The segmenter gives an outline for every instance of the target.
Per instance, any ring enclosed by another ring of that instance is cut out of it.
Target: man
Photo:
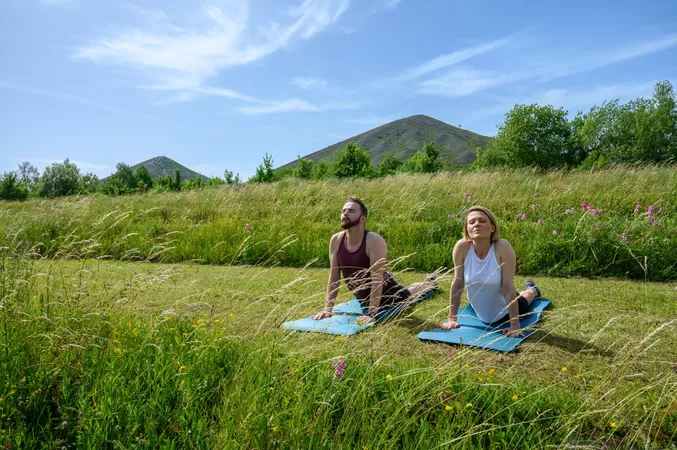
[[[342,276],[348,288],[361,303],[363,310],[367,310],[366,315],[358,317],[358,321],[368,323],[375,320],[390,307],[402,303],[407,303],[428,291],[437,288],[438,284],[436,279],[430,276],[423,282],[413,284],[406,289],[399,285],[385,269],[387,257],[387,246],[382,236],[364,229],[368,211],[363,201],[355,197],[350,197],[344,205],[341,214],[341,225],[344,230],[333,235],[329,247],[330,271],[328,281],[325,309],[311,317],[316,321],[331,316],[339,285]]]

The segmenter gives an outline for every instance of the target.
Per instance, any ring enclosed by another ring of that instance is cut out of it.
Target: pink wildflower
[[[245,230],[248,232],[250,230],[250,226],[247,222],[245,225]]]
[[[543,223],[543,219],[542,218],[538,218],[537,222],[538,224],[542,224]]]
[[[652,224],[653,227],[658,227],[659,225],[658,221],[653,221]]]
[[[344,375],[344,370],[346,365],[344,360],[343,359],[339,359],[333,366],[335,370],[335,371],[334,379],[345,376]]]
[[[533,210],[537,209],[536,208],[536,204],[534,203],[532,203],[531,208]]]
[[[628,240],[628,238],[626,234],[625,233],[621,235],[620,238],[623,244],[627,244]]]
[[[641,207],[641,204],[637,204],[635,207],[634,212],[635,214],[638,213]]]

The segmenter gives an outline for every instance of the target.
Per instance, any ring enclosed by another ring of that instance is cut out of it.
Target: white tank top
[[[491,323],[501,319],[508,313],[506,302],[502,292],[502,269],[499,265],[494,250],[493,242],[486,257],[481,260],[476,254],[472,243],[464,262],[464,277],[468,298],[472,307],[482,322]]]

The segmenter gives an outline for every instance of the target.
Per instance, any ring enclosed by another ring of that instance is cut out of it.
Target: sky
[[[668,80],[677,87],[677,4],[673,1],[571,1],[563,2],[486,0],[471,2],[445,0],[0,0],[0,172],[15,170],[22,161],[29,161],[40,169],[67,158],[101,178],[113,172],[118,161],[132,165],[156,156],[166,156],[207,176],[222,176],[226,169],[248,178],[269,153],[277,166],[393,120],[421,113],[490,137],[514,104],[549,104],[567,109],[571,115],[615,98],[623,102],[652,95],[655,82]]]

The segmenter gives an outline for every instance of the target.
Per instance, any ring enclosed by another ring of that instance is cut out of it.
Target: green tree
[[[349,142],[344,149],[336,153],[332,161],[333,175],[339,178],[360,177],[368,177],[372,176],[373,170],[373,165],[370,154],[364,149],[351,142]]]
[[[546,169],[557,167],[572,167],[578,165],[582,160],[580,150],[570,148],[572,132],[572,127],[567,118],[568,112],[562,108],[557,109],[549,105],[543,106],[533,105],[517,105],[506,114],[505,121],[499,126],[497,135],[489,144],[487,151],[479,155],[476,167],[488,167],[496,163],[510,167],[521,167],[532,166]]]
[[[298,159],[296,167],[294,171],[294,177],[302,179],[308,179],[312,178],[313,174],[313,170],[314,162],[311,160],[298,156]]]
[[[29,196],[37,195],[39,184],[40,175],[38,169],[30,164],[30,163],[26,161],[19,164],[18,175],[19,181],[22,185],[26,187]]]
[[[15,172],[11,171],[3,174],[0,178],[0,200],[25,200],[28,196],[28,189],[20,180],[20,176]]]
[[[136,187],[142,191],[145,191],[153,188],[153,179],[151,174],[145,166],[141,165],[141,166],[137,168],[134,174],[135,183]]]
[[[94,193],[100,190],[100,182],[98,178],[95,174],[91,173],[87,173],[81,177],[81,181],[83,192],[90,193]]]
[[[331,176],[331,167],[332,169],[331,163],[325,160],[321,160],[314,164],[312,175],[312,179],[318,180],[322,180],[327,178]]]
[[[121,162],[116,165],[116,171],[105,180],[102,190],[105,194],[112,195],[125,195],[136,191],[138,187],[138,182],[131,167],[123,162]]]
[[[444,166],[444,164],[440,157],[440,154],[434,142],[424,143],[424,147],[413,156],[404,162],[402,169],[407,172],[416,173],[434,173],[440,171]]]
[[[273,162],[272,155],[268,155],[267,152],[265,156],[264,156],[262,164],[257,167],[255,175],[252,177],[250,181],[260,183],[267,183],[275,181],[275,174],[273,168]]]
[[[226,170],[225,169],[224,174],[225,183],[229,185],[238,185],[242,183],[242,181],[239,174],[235,175],[232,171]]]
[[[176,191],[180,191],[181,190],[181,186],[182,180],[180,168],[179,169],[178,167],[174,169],[174,176],[172,185],[172,189]]]
[[[391,154],[386,154],[380,164],[378,170],[378,176],[381,177],[393,174],[397,172],[402,166],[403,162],[395,157]]]
[[[77,194],[82,191],[81,176],[78,167],[67,159],[62,163],[55,163],[45,169],[41,177],[39,195],[43,197],[56,197]]]

